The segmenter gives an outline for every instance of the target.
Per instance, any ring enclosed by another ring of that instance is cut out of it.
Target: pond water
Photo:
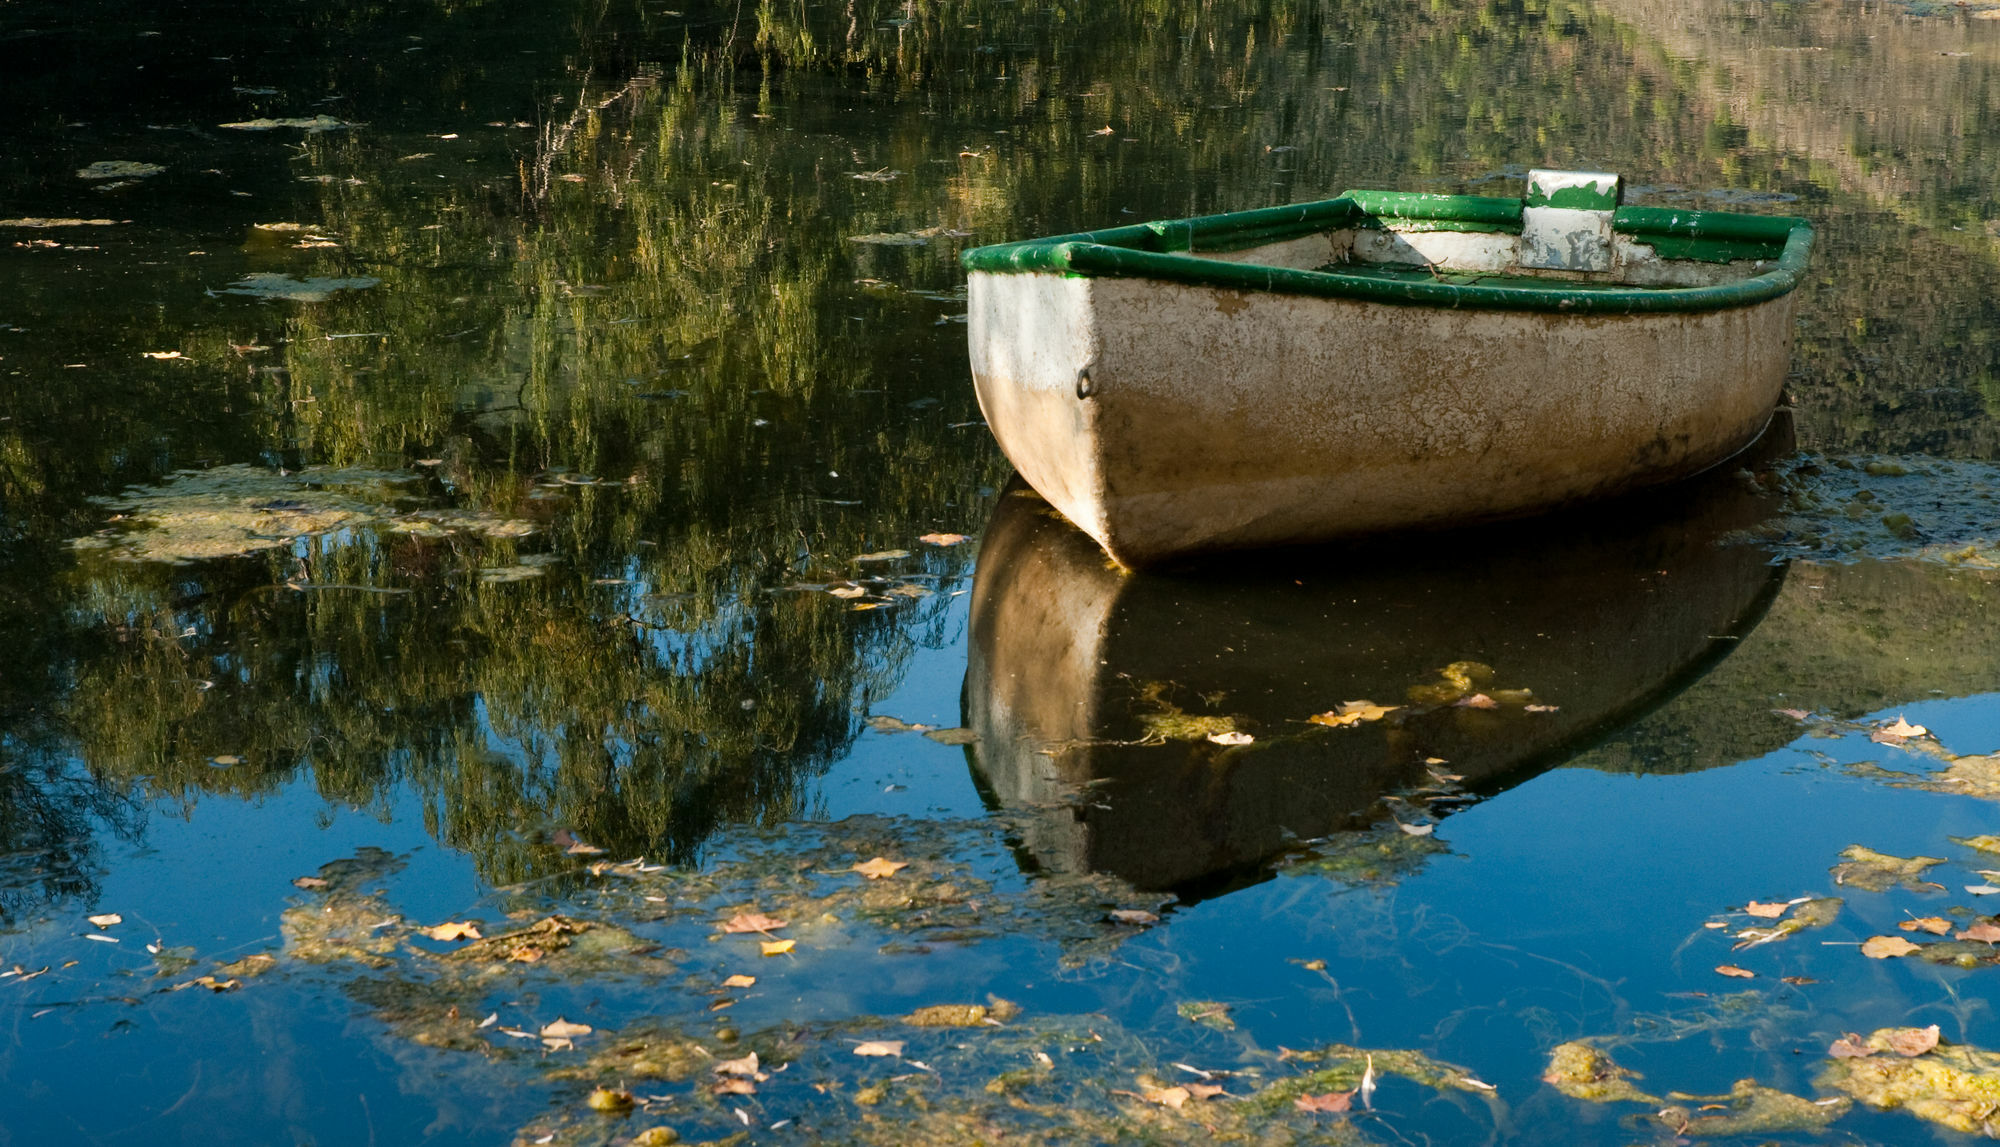
[[[6,3],[0,33],[0,638],[0,1144],[1321,1142],[1360,1143],[1938,1142],[2000,1132],[1998,935],[2000,652],[2000,7],[1592,0],[1418,6],[1363,0],[541,3]],[[972,398],[959,251],[972,244],[1383,188],[1513,194],[1532,165],[1623,171],[1635,202],[1808,216],[1821,234],[1801,313],[1787,408],[1751,453],[1688,485],[1549,520],[1123,574],[1009,473]],[[1935,1023],[1941,1047],[1888,1046]]]

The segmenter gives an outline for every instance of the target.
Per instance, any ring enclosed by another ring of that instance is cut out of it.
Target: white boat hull
[[[1756,438],[1779,401],[1792,347],[1792,295],[1716,310],[1594,315],[1496,309],[1449,309],[1130,278],[974,272],[969,282],[971,367],[983,413],[1006,454],[1026,480],[1121,563],[1136,567],[1199,551],[1283,544],[1409,527],[1517,515],[1693,474],[1731,455]]]

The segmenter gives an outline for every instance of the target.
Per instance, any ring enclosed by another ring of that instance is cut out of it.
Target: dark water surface
[[[1933,1115],[1838,1103],[1827,1047],[1843,1033],[1938,1023],[1945,1043],[2000,1048],[1999,969],[1981,941],[1877,960],[1858,946],[1923,916],[1963,931],[1994,908],[1976,838],[1999,830],[2000,703],[2000,28],[1983,4],[1202,2],[674,3],[0,4],[0,853],[0,1144],[606,1143],[727,1140],[763,1143],[1211,1142],[1545,1143],[1961,1141],[2000,1108],[2000,1080]],[[1621,170],[1641,202],[1808,215],[1820,228],[1785,413],[1752,455],[1682,488],[1548,521],[1122,575],[1011,476],[980,420],[964,362],[964,245],[1379,188],[1514,194],[1528,165]],[[1542,1082],[1556,1047],[1583,1038],[1643,1075],[1626,1101],[1592,1102]],[[1748,902],[1841,897],[1828,923],[1736,952]],[[1837,863],[1853,845],[1941,862],[1881,890]],[[1299,1111],[1292,1098],[1353,1090],[1371,1062],[1381,1082],[1349,1116]],[[1396,710],[1340,728],[1307,719],[1362,698]],[[592,1111],[592,1089],[630,1090],[640,1111]],[[1882,738],[1900,716],[1932,735]]]

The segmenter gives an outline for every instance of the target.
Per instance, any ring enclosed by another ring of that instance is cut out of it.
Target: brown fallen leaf
[[[729,976],[724,980],[722,986],[729,988],[746,988],[756,983],[756,977],[739,974]]]
[[[111,913],[87,916],[86,918],[91,924],[99,928],[107,928],[122,923],[124,918],[119,914]]]
[[[1453,703],[1453,707],[1460,707],[1487,710],[1500,708],[1498,701],[1484,693],[1475,693],[1469,696],[1464,697]]]
[[[323,878],[311,876],[302,876],[293,879],[291,883],[296,887],[305,890],[320,890],[330,887],[330,881]]]
[[[1938,1046],[1940,1034],[1939,1026],[1934,1024],[1924,1028],[1908,1028],[1890,1029],[1885,1033],[1881,1033],[1890,1050],[1901,1056],[1912,1058],[1925,1054]]]
[[[852,865],[850,870],[861,874],[869,880],[878,880],[892,876],[901,869],[908,866],[908,862],[894,861],[878,856],[866,861]]]
[[[1116,909],[1108,912],[1108,918],[1114,922],[1138,926],[1150,925],[1158,923],[1160,918],[1157,914],[1148,911],[1133,909]]]
[[[970,540],[968,535],[952,533],[931,533],[920,536],[918,540],[925,544],[942,547],[954,546]]]
[[[1225,1088],[1219,1085],[1199,1083],[1189,1083],[1183,1085],[1192,1097],[1199,1100],[1205,1100],[1220,1095],[1227,1094]]]
[[[447,922],[423,930],[425,935],[437,941],[476,940],[483,938],[477,924],[473,922]]]
[[[2000,942],[2000,927],[1990,922],[1982,921],[1956,933],[1954,939],[1980,941],[1991,943]]]
[[[1756,973],[1733,965],[1726,964],[1716,966],[1714,970],[1718,973],[1726,976],[1738,978],[1754,978]]]
[[[721,932],[729,934],[754,933],[767,933],[787,927],[786,921],[758,913],[738,913],[719,925]]]
[[[1349,1111],[1355,1091],[1335,1092],[1318,1095],[1302,1095],[1295,1098],[1294,1105],[1297,1110],[1308,1112],[1345,1113]]]
[[[872,1057],[901,1057],[907,1041],[866,1041],[856,1045],[853,1050],[854,1055]]]
[[[1919,950],[1921,946],[1903,938],[1877,935],[1862,943],[1861,950],[1864,955],[1871,958],[1880,959],[1906,956]]]
[[[1782,916],[1789,907],[1788,902],[1775,902],[1765,903],[1752,900],[1745,904],[1744,911],[1753,917],[1766,918],[1776,918]]]
[[[714,1095],[756,1095],[756,1089],[751,1080],[736,1078],[725,1078],[714,1083],[711,1090]]]
[[[1796,721],[1802,721],[1806,720],[1810,717],[1810,713],[1806,710],[1791,708],[1774,710],[1779,714],[1790,718]]]
[[[756,1052],[753,1051],[740,1058],[720,1061],[713,1066],[712,1070],[715,1074],[756,1077],[760,1074],[760,1061]]]
[[[1865,1058],[1876,1054],[1877,1049],[1867,1046],[1858,1033],[1849,1033],[1830,1044],[1829,1055],[1834,1059],[1857,1058]]]
[[[1931,916],[1900,921],[1897,927],[1904,931],[1923,931],[1933,934],[1943,935],[1950,932],[1953,926],[1951,922],[1941,917]]]
[[[790,953],[794,948],[797,941],[790,939],[761,942],[760,947],[761,954],[766,957],[778,956]]]
[[[571,1039],[578,1036],[590,1034],[594,1029],[589,1025],[570,1022],[560,1016],[558,1019],[542,1027],[539,1032],[540,1036],[550,1039]]]

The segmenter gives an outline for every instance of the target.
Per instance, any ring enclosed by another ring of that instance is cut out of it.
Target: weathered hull
[[[1423,525],[1516,515],[1694,474],[1742,449],[1765,426],[1780,396],[1792,345],[1792,295],[1720,309],[1598,314],[1499,309],[1449,309],[1135,278],[974,271],[970,277],[970,361],[981,407],[1002,448],[1028,482],[1124,565],[1139,566],[1198,551],[1291,543]]]

